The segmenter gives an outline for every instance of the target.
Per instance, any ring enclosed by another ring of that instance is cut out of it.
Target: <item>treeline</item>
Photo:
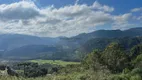
[[[14,71],[15,69],[19,77],[20,76],[29,78],[32,77],[38,77],[43,76],[41,77],[48,75],[46,74],[50,74],[57,73],[60,68],[62,68],[62,67],[58,65],[49,64],[45,63],[47,64],[43,64],[39,65],[38,63],[30,62],[18,62],[20,63],[16,63],[9,67],[11,67]]]

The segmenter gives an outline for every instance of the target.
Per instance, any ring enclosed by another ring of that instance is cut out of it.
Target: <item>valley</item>
[[[12,40],[12,44],[8,44],[8,46],[4,48],[0,48],[5,50],[1,50],[1,58],[0,62],[1,66],[6,64],[6,68],[9,67],[19,76],[13,76],[9,74],[5,76],[1,76],[0,79],[5,80],[59,80],[109,80],[122,79],[127,78],[127,80],[133,80],[134,77],[137,80],[142,80],[137,78],[141,78],[141,56],[142,46],[141,48],[142,40],[142,32],[141,34],[142,28],[135,28],[127,30],[123,31],[120,31],[121,35],[117,35],[119,31],[107,30],[109,31],[105,30],[96,31],[91,33],[81,34],[77,36],[69,38],[59,38],[56,40],[57,38],[53,38],[52,45],[47,43],[49,39],[46,39],[47,42],[43,42],[42,38],[38,38],[42,40],[36,44],[36,41],[29,45],[29,41],[30,41],[34,40],[29,37],[27,42],[24,40],[21,41],[22,44],[16,43],[17,44],[13,43],[18,40],[20,40],[19,37],[12,37],[13,35],[10,37],[14,40]],[[123,35],[122,32],[124,32],[124,34],[129,33],[138,33],[140,34],[130,35]],[[18,45],[14,47],[10,49],[10,46],[13,46],[13,44]],[[24,46],[22,42],[22,41],[25,41]],[[27,39],[24,35],[23,39]],[[99,37],[95,36],[99,34]],[[4,42],[1,39],[2,43]],[[112,34],[113,32],[113,35],[109,35]]]

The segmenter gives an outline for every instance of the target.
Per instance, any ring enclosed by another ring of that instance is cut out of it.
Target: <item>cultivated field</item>
[[[34,62],[40,64],[47,64],[45,63],[57,65],[64,66],[71,64],[80,64],[80,62],[70,62],[58,60],[52,61],[54,60],[30,60],[30,62]]]

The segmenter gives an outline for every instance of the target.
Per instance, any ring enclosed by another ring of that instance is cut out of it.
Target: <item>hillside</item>
[[[68,40],[74,41],[79,43],[83,43],[93,38],[114,38],[127,37],[131,37],[142,36],[142,27],[137,27],[139,28],[132,28],[127,30],[121,31],[123,30],[100,30],[89,33],[85,33],[81,34],[78,35],[67,39]]]
[[[127,50],[131,49],[133,46],[137,45],[142,43],[142,37],[123,37],[119,38],[97,38],[91,39],[86,42],[84,43],[86,44],[81,45],[80,48],[77,49],[83,53],[89,53],[93,51],[95,49],[97,49],[104,50],[106,47],[107,46],[112,42],[116,42],[120,44]]]
[[[3,56],[3,58],[20,58],[18,57],[27,58],[46,58],[48,55],[48,59],[54,59],[73,60],[78,60],[79,56],[76,56],[81,53],[83,54],[85,53],[89,53],[94,49],[98,49],[103,50],[109,43],[113,42],[117,42],[121,44],[126,48],[124,49],[129,49],[135,45],[139,44],[142,42],[142,38],[139,36],[142,36],[142,28],[130,28],[132,29],[124,30],[125,31],[117,30],[100,30],[89,33],[86,33],[75,36],[70,38],[64,37],[53,38],[45,37],[40,37],[25,35],[16,34],[10,35],[6,34],[2,35],[0,35],[0,42],[1,56]]]
[[[59,40],[59,38],[55,38],[45,37],[40,37],[27,35],[15,34],[1,34],[0,37],[0,50],[2,50],[6,51],[14,49],[20,47],[27,45],[53,45],[57,44],[57,43]]]
[[[22,58],[20,59],[24,59],[25,57],[25,59],[36,58],[43,55],[44,54],[39,54],[42,53],[46,52],[46,54],[49,54],[54,53],[58,51],[56,47],[52,47],[45,45],[26,45],[28,46],[24,46],[17,48],[16,48],[12,50],[7,51],[2,54],[4,54],[3,57],[4,58],[18,59]]]

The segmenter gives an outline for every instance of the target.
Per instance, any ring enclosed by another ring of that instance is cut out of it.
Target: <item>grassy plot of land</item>
[[[51,64],[64,66],[71,64],[80,64],[80,62],[70,62],[59,60],[54,60],[56,61],[50,60],[30,60],[30,62],[34,62],[40,64],[47,64],[45,63]]]
[[[90,71],[84,71],[82,72],[74,72],[66,74],[58,74],[54,75],[53,73],[53,75],[49,75],[41,77],[31,78],[18,77],[8,76],[0,76],[0,80],[111,80],[106,78],[110,77],[108,76],[110,75],[103,72],[99,72],[101,71],[94,73],[96,72]],[[131,79],[134,80],[136,79]]]

